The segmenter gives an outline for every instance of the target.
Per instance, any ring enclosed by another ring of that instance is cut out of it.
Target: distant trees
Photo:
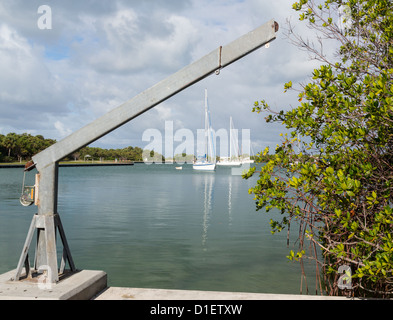
[[[33,136],[27,133],[19,134],[13,133],[9,133],[6,135],[0,135],[0,161],[4,162],[8,162],[19,161],[30,159],[34,155],[45,149],[56,142],[56,140],[50,139],[46,139],[41,135]]]
[[[42,151],[56,142],[56,140],[50,139],[46,139],[41,135],[32,136],[31,134],[25,133],[21,134],[9,133],[5,135],[0,134],[0,162],[5,162],[26,161],[31,159],[36,154]],[[134,161],[142,161],[142,155],[143,149],[130,146],[122,149],[105,149],[94,147],[85,147],[69,155],[65,160],[84,160],[87,155],[92,159],[113,160],[117,159],[121,161],[127,160]]]
[[[121,161],[129,160],[134,161],[143,161],[142,156],[143,149],[136,147],[131,146],[121,149],[105,149],[94,147],[85,147],[76,152],[72,154],[69,158],[73,160],[82,160],[89,155],[92,159],[113,160],[117,159]]]
[[[175,162],[182,163],[193,163],[195,156],[193,154],[189,154],[183,153],[181,154],[175,154],[174,159]]]

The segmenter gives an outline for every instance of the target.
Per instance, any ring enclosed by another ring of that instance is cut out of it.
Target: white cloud
[[[60,135],[60,137],[64,138],[72,133],[72,130],[69,128],[63,123],[59,121],[55,121],[54,126],[58,131]]]
[[[171,70],[182,67],[188,59],[188,54],[194,41],[197,30],[195,28],[187,18],[175,15],[160,17],[160,20],[151,22],[157,23],[159,32],[155,33],[150,33],[144,29],[146,22],[140,22],[145,18],[140,16],[132,10],[122,10],[100,21],[102,30],[100,44],[94,49],[98,50],[93,54],[89,53],[89,57],[86,57],[89,64],[97,71],[108,73],[124,74],[149,70]]]
[[[61,85],[59,79],[52,75],[45,64],[42,59],[42,49],[32,46],[27,39],[22,36],[14,29],[3,23],[0,27],[0,68],[1,72],[0,81],[0,111],[3,122],[8,120],[13,122],[31,120],[29,121],[39,120],[42,113],[55,111],[61,114],[62,112],[61,106],[65,100],[64,93]]]

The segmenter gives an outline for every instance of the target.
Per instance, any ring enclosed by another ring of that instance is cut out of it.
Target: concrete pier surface
[[[105,272],[92,270],[81,270],[71,274],[67,275],[56,284],[47,284],[39,277],[34,277],[30,279],[24,279],[17,281],[12,281],[11,279],[15,274],[15,270],[8,272],[0,275],[0,300],[90,300],[100,292],[102,292],[107,286],[107,276]]]
[[[191,290],[177,290],[155,289],[131,288],[113,287],[109,287],[92,299],[95,300],[351,300],[344,297],[334,297],[310,295],[271,294],[259,293],[229,292],[205,291]]]

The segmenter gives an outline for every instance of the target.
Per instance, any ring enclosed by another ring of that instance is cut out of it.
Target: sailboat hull
[[[193,169],[203,171],[214,171],[216,168],[216,164],[214,163],[194,163],[193,165]]]
[[[239,161],[223,161],[221,162],[217,162],[217,165],[222,166],[239,166],[243,163]]]

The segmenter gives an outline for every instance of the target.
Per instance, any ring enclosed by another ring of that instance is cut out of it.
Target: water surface
[[[286,233],[271,235],[269,222],[277,213],[256,212],[252,197],[247,190],[256,183],[257,176],[248,180],[232,175],[230,168],[218,167],[215,173],[194,171],[191,165],[183,165],[183,170],[175,170],[175,165],[159,164],[153,165],[137,164],[133,166],[109,167],[59,168],[59,211],[77,269],[103,270],[108,273],[108,286],[177,289],[299,294],[300,283],[300,265],[289,262],[286,256],[293,247],[286,248]],[[22,207],[19,203],[23,174],[23,169],[0,169],[0,274],[16,267],[32,217],[37,210],[36,206]],[[28,174],[28,183],[34,184],[34,170]]]

